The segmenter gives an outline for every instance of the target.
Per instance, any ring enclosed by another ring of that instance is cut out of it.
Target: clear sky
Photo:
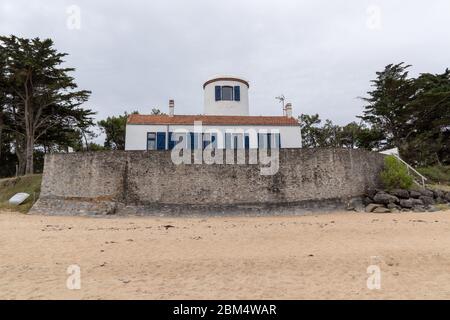
[[[267,1],[257,0],[198,1],[194,0],[164,1],[128,1],[1,0],[0,5],[0,34],[27,37],[52,38],[60,51],[69,53],[67,64],[77,69],[74,75],[80,88],[93,91],[88,106],[98,112],[97,119],[134,110],[148,114],[154,106],[166,112],[169,98],[175,99],[177,114],[198,114],[203,112],[202,84],[211,75],[224,73],[240,75],[250,81],[250,112],[254,115],[282,115],[281,107],[274,97],[283,93],[293,105],[295,115],[302,113],[316,113],[341,125],[354,120],[361,113],[363,103],[357,98],[370,89],[370,81],[385,65],[404,61],[413,65],[412,73],[443,72],[450,64],[450,0],[382,0],[376,1],[354,0]]]

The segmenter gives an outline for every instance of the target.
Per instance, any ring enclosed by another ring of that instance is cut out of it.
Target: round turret
[[[248,93],[249,85],[248,81],[238,77],[223,75],[216,76],[206,81],[203,86],[204,90],[204,114],[209,115],[236,115],[245,116],[249,115],[249,110]]]

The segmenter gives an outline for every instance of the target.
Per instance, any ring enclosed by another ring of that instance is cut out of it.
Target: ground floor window
[[[205,149],[208,145],[212,144],[217,147],[217,133],[193,133],[155,132],[147,132],[147,150],[161,150],[172,149],[179,143],[183,143],[186,148],[195,149]],[[247,133],[225,133],[224,140],[224,149],[250,149],[251,145],[261,149],[277,148],[281,148],[281,138],[279,133],[260,133],[254,138],[258,141],[251,141],[251,136]]]
[[[151,132],[147,133],[147,150],[156,150],[156,133],[154,132]]]
[[[275,148],[273,149],[281,148],[281,138],[279,133],[262,133],[258,134],[258,147],[261,149],[266,149]]]
[[[203,149],[204,149],[210,145],[214,146],[212,147],[217,147],[217,137],[216,133],[203,133]]]
[[[238,149],[243,149],[245,146],[245,135],[242,133],[226,133],[225,136],[225,149],[233,149],[237,150]]]
[[[166,148],[166,133],[164,132],[148,132],[147,135],[147,150],[165,150]]]

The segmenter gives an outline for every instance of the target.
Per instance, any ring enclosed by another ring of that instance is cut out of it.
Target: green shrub
[[[417,170],[423,175],[429,179],[433,182],[441,184],[450,184],[450,166],[430,166],[428,167],[418,168]]]
[[[394,156],[387,156],[384,161],[384,169],[381,173],[381,180],[385,188],[390,190],[397,188],[406,189],[410,189],[413,183],[413,179],[408,173],[406,166],[395,158]]]

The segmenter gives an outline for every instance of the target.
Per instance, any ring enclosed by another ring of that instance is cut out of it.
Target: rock
[[[370,198],[366,196],[367,197],[364,197],[363,201],[363,205],[366,206],[374,202],[373,201],[371,198]]]
[[[391,208],[389,209],[391,213],[398,213],[401,211],[397,208]]]
[[[444,192],[441,190],[433,190],[434,198],[443,198],[444,196]]]
[[[437,207],[435,206],[434,206],[429,206],[431,207],[427,208],[427,212],[437,212],[441,210]]]
[[[414,204],[414,203],[413,199],[401,199],[400,202],[400,206],[404,208],[413,208]]]
[[[409,191],[411,199],[412,198],[418,199],[421,195],[421,193],[417,191],[413,190]]]
[[[444,197],[447,202],[450,202],[450,192],[445,193],[445,196]]]
[[[360,212],[364,211],[364,206],[363,201],[364,200],[359,197],[358,198],[354,198],[350,199],[347,205],[347,210],[350,211],[355,211]]]
[[[378,192],[374,197],[373,200],[377,203],[385,204],[394,203],[398,203],[399,201],[399,200],[396,196],[390,195],[386,193],[382,192]]]
[[[376,209],[380,207],[383,207],[384,209],[384,205],[380,204],[372,203],[368,205],[367,205],[365,209],[366,212],[372,212]]]
[[[444,204],[446,203],[445,199],[441,197],[437,197],[435,200],[436,204]]]
[[[411,209],[406,208],[402,208],[401,211],[402,212],[411,212]]]
[[[433,198],[434,196],[434,195],[433,191],[426,189],[421,189],[420,192],[422,196],[430,197]]]
[[[414,212],[424,212],[426,211],[424,206],[416,205],[418,206],[414,206],[413,209]]]
[[[389,192],[390,194],[395,196],[399,198],[406,199],[408,199],[410,196],[408,191],[404,189],[394,189]]]
[[[367,197],[371,198],[372,199],[373,199],[375,195],[379,192],[381,191],[378,189],[369,189],[366,193]]]
[[[424,205],[423,201],[420,199],[410,199],[414,202],[413,203],[414,206],[419,205]]]
[[[422,196],[418,199],[422,200],[423,204],[426,205],[431,205],[435,204],[435,202],[433,198],[433,197],[426,196]]]
[[[391,212],[390,209],[383,207],[378,207],[372,212],[375,213],[389,213]]]
[[[388,203],[386,207],[389,209],[400,209],[402,208],[397,205],[393,203]]]

